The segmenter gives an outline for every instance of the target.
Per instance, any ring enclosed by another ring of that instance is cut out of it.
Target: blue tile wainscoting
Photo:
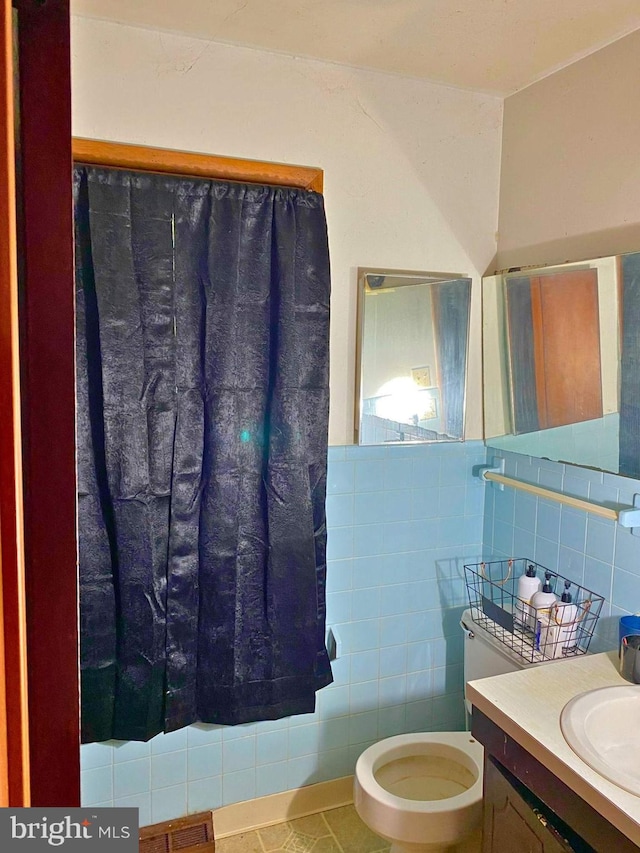
[[[591,647],[592,652],[616,647],[618,616],[640,610],[640,537],[606,519],[508,488],[499,490],[473,477],[472,469],[497,455],[478,441],[443,445],[329,448],[327,618],[340,640],[340,657],[333,663],[335,683],[319,692],[316,713],[277,721],[230,727],[195,725],[144,743],[124,742],[84,745],[81,751],[83,805],[139,807],[142,825],[351,774],[359,754],[373,741],[407,731],[463,728],[462,635],[457,622],[466,602],[462,564],[502,556],[528,557],[600,593],[606,600]],[[611,506],[632,504],[640,481],[499,450],[506,461],[507,475]]]
[[[509,556],[530,558],[603,596],[605,601],[589,650],[597,652],[616,648],[618,641],[618,621],[620,616],[640,611],[640,538],[611,520],[506,487],[502,492],[493,485],[486,485],[483,548],[487,558]],[[640,481],[630,478],[508,452],[488,449],[489,462],[496,454],[504,458],[506,475],[615,508],[632,505],[634,495],[640,493]]]
[[[81,750],[83,806],[138,806],[141,826],[350,774],[361,751],[381,737],[417,730],[458,729],[464,726],[461,614],[466,598],[462,564],[481,559],[486,486],[472,475],[472,467],[484,463],[487,453],[481,441],[438,445],[333,447],[329,451],[327,514],[328,522],[327,618],[340,640],[340,656],[333,664],[335,683],[318,693],[316,713],[281,720],[230,727],[195,725],[144,743],[118,742],[84,745]]]
[[[492,439],[492,445],[497,449],[541,458],[551,456],[557,459],[579,459],[581,465],[608,470],[614,470],[618,464],[619,430],[619,413],[611,413],[597,419],[533,432],[514,435],[507,435]]]

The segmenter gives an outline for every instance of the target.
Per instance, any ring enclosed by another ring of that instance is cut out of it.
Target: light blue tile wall
[[[318,693],[316,713],[282,720],[231,727],[193,726],[145,743],[90,744],[82,747],[82,801],[85,806],[139,806],[141,825],[351,774],[358,755],[371,743],[389,735],[416,730],[463,728],[462,634],[457,623],[465,601],[462,563],[477,561],[481,553],[485,486],[471,475],[473,466],[484,462],[486,454],[481,441],[441,445],[330,448],[328,478],[328,621],[340,637],[341,655],[334,663],[334,684]]]
[[[640,610],[640,538],[616,523],[591,514],[505,487],[503,492],[490,485],[485,492],[484,555],[527,557],[577,582],[603,596],[605,603],[589,651],[601,651],[616,648],[618,640],[618,621],[620,616]],[[521,455],[499,451],[499,456],[505,458],[507,475],[542,485],[615,508],[632,505],[634,495],[640,493],[640,481],[633,479]],[[488,456],[491,460],[497,452],[489,450]]]
[[[614,470],[618,463],[619,429],[619,413],[612,413],[598,419],[517,435],[506,435],[491,439],[494,448],[541,458],[550,456],[556,459],[575,459],[582,465],[607,470]]]

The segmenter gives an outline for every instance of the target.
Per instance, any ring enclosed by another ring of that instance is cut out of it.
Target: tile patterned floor
[[[257,830],[228,837],[216,841],[216,853],[387,853],[390,849],[390,844],[372,833],[359,818],[353,806],[345,806]]]

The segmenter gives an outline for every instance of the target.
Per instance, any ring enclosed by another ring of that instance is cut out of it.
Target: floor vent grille
[[[201,812],[187,817],[143,827],[140,831],[140,838],[139,849],[140,853],[214,853],[215,845],[211,812]]]

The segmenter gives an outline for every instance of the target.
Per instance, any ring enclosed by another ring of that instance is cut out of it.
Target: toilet
[[[483,747],[467,732],[425,732],[389,737],[371,746],[360,755],[355,768],[354,805],[360,817],[371,830],[391,843],[391,853],[442,853],[453,850],[479,831],[482,813]],[[522,669],[535,664],[529,664],[472,620],[470,610],[462,614],[461,627],[464,632],[464,674],[465,686],[467,681]],[[466,700],[468,715],[471,710],[470,703]]]

